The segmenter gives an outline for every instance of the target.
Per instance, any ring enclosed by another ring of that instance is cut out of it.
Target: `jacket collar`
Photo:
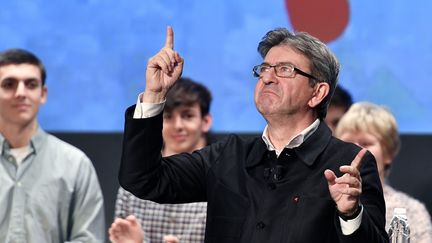
[[[320,119],[316,119],[312,124],[295,136],[286,144],[285,148],[294,148],[300,146],[309,136],[315,132],[318,127],[320,123]],[[264,129],[263,133],[262,138],[266,144],[269,151],[275,151],[278,156],[282,151],[277,151],[275,147],[271,144],[270,140],[268,137],[268,124]]]
[[[313,165],[317,158],[327,146],[332,136],[330,130],[326,124],[322,120],[318,127],[299,147],[293,148],[295,152],[299,159],[309,166]],[[246,160],[246,168],[255,166],[261,162],[264,154],[268,151],[267,145],[262,138],[256,138],[254,143]]]
[[[257,137],[250,150],[246,159],[246,163],[245,167],[247,168],[252,167],[260,163],[261,162],[264,155],[268,150],[266,144],[261,137]]]
[[[296,148],[294,150],[299,158],[307,165],[310,166],[315,162],[318,156],[322,153],[329,143],[332,136],[331,131],[325,123],[326,122],[321,122],[318,128],[303,144]]]

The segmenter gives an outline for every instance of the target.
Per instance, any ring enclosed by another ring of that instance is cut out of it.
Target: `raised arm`
[[[137,118],[134,113],[136,107],[140,107],[141,103],[137,106],[128,108],[126,112],[125,121],[125,127],[123,135],[123,144],[121,164],[119,172],[119,182],[122,187],[136,196],[140,198],[154,200],[158,198],[161,200],[161,188],[167,188],[172,177],[172,173],[178,173],[176,163],[165,163],[161,157],[161,151],[163,143],[162,132],[162,128],[163,120],[161,112],[151,115],[145,112],[144,116]],[[183,59],[178,53],[173,50],[174,44],[174,35],[172,27],[168,27],[167,31],[165,44],[157,54],[149,59],[146,71],[146,88],[143,95],[139,98],[148,106],[153,107],[159,103],[163,103],[169,90],[181,76],[183,68]],[[201,175],[202,170],[200,161],[198,161],[198,174]],[[179,168],[185,168],[184,164],[180,164]],[[192,170],[187,170],[186,173],[192,173]],[[175,160],[180,163],[184,161]],[[183,169],[179,172],[185,172]],[[189,177],[185,175],[184,179]]]
[[[142,98],[142,102],[151,103],[160,103],[164,101],[168,91],[180,77],[182,73],[184,61],[178,52],[174,51],[174,33],[172,27],[168,26],[167,28],[165,45],[157,54],[149,59],[146,70],[146,87]]]

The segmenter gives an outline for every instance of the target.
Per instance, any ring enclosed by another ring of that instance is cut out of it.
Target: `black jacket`
[[[123,150],[119,178],[121,186],[138,197],[162,203],[179,203],[201,201],[208,201],[208,209],[205,242],[291,242],[305,243],[326,242],[330,243],[345,242],[372,243],[389,242],[384,228],[385,222],[385,207],[382,190],[374,157],[368,152],[363,159],[361,172],[363,193],[360,200],[364,208],[361,227],[349,237],[342,234],[334,201],[330,197],[327,182],[324,176],[324,169],[331,169],[340,177],[339,166],[346,164],[350,164],[360,149],[355,145],[343,142],[333,137],[327,126],[322,121],[319,127],[300,147],[293,149],[285,149],[277,159],[273,152],[267,151],[265,144],[260,137],[246,139],[232,134],[224,139],[191,154],[186,153],[162,158],[160,152],[162,145],[162,115],[144,119],[132,119],[134,105],[127,110],[123,144]]]

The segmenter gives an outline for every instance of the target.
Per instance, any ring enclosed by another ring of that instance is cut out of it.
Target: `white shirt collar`
[[[286,144],[284,148],[294,148],[299,146],[312,134],[316,131],[320,123],[320,119],[316,119],[314,122],[298,134],[295,136]],[[268,150],[271,151],[275,151],[277,156],[283,151],[281,151],[276,150],[276,149],[271,142],[268,136],[268,126],[267,124],[262,134],[262,138],[266,145]]]

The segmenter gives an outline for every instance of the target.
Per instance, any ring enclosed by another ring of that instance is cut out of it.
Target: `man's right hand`
[[[180,77],[182,73],[184,61],[178,52],[174,51],[174,33],[172,27],[168,26],[167,28],[165,45],[155,56],[151,57],[148,61],[146,72],[146,87],[142,98],[142,102],[151,103],[160,103],[164,101],[168,91]]]

